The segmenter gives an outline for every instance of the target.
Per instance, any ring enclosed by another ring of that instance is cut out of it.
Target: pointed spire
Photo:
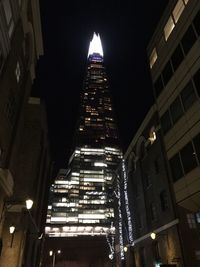
[[[97,34],[94,32],[92,41],[90,41],[90,43],[88,53],[88,57],[94,53],[98,53],[99,54],[103,57],[103,51],[101,41],[99,34]]]

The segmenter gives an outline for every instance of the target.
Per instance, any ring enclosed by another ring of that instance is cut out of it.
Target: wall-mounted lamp
[[[11,240],[10,247],[12,248],[14,236],[15,230],[15,226],[13,224],[9,227],[9,231],[11,235]]]
[[[156,233],[152,232],[150,235],[151,239],[155,240],[156,238]]]
[[[33,200],[29,199],[27,199],[26,202],[26,206],[27,210],[30,210],[32,208],[33,204]]]

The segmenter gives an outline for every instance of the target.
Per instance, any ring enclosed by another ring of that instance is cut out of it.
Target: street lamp
[[[61,254],[61,250],[57,250],[57,251],[50,250],[49,252],[49,256],[52,257],[52,267],[55,267],[56,258],[56,254]]]
[[[152,232],[150,235],[151,239],[155,240],[156,238],[156,233]]]

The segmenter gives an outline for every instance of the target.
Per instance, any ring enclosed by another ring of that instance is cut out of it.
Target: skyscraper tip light
[[[91,55],[95,53],[100,54],[103,58],[103,50],[101,41],[100,36],[98,33],[97,35],[94,31],[93,37],[91,42],[90,40],[90,43],[88,53],[88,58],[90,54]]]

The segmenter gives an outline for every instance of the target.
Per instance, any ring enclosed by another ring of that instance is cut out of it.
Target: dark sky
[[[149,70],[146,53],[146,47],[153,33],[155,27],[168,1],[169,0],[142,0],[138,1],[134,0],[130,1],[126,0],[105,0],[101,1],[89,0],[75,0],[71,1],[61,0],[57,1],[41,0],[41,8],[42,26],[44,46],[44,55],[39,61],[37,69],[37,78],[34,84],[34,94],[38,94],[46,101],[49,129],[49,133],[53,159],[58,167],[66,167],[72,146],[73,137],[79,111],[80,91],[82,90],[83,80],[85,74],[89,42],[92,36],[94,31],[99,32],[102,40],[106,70],[108,75],[113,102],[122,145],[124,151],[128,146],[149,108],[153,102],[152,89]]]

